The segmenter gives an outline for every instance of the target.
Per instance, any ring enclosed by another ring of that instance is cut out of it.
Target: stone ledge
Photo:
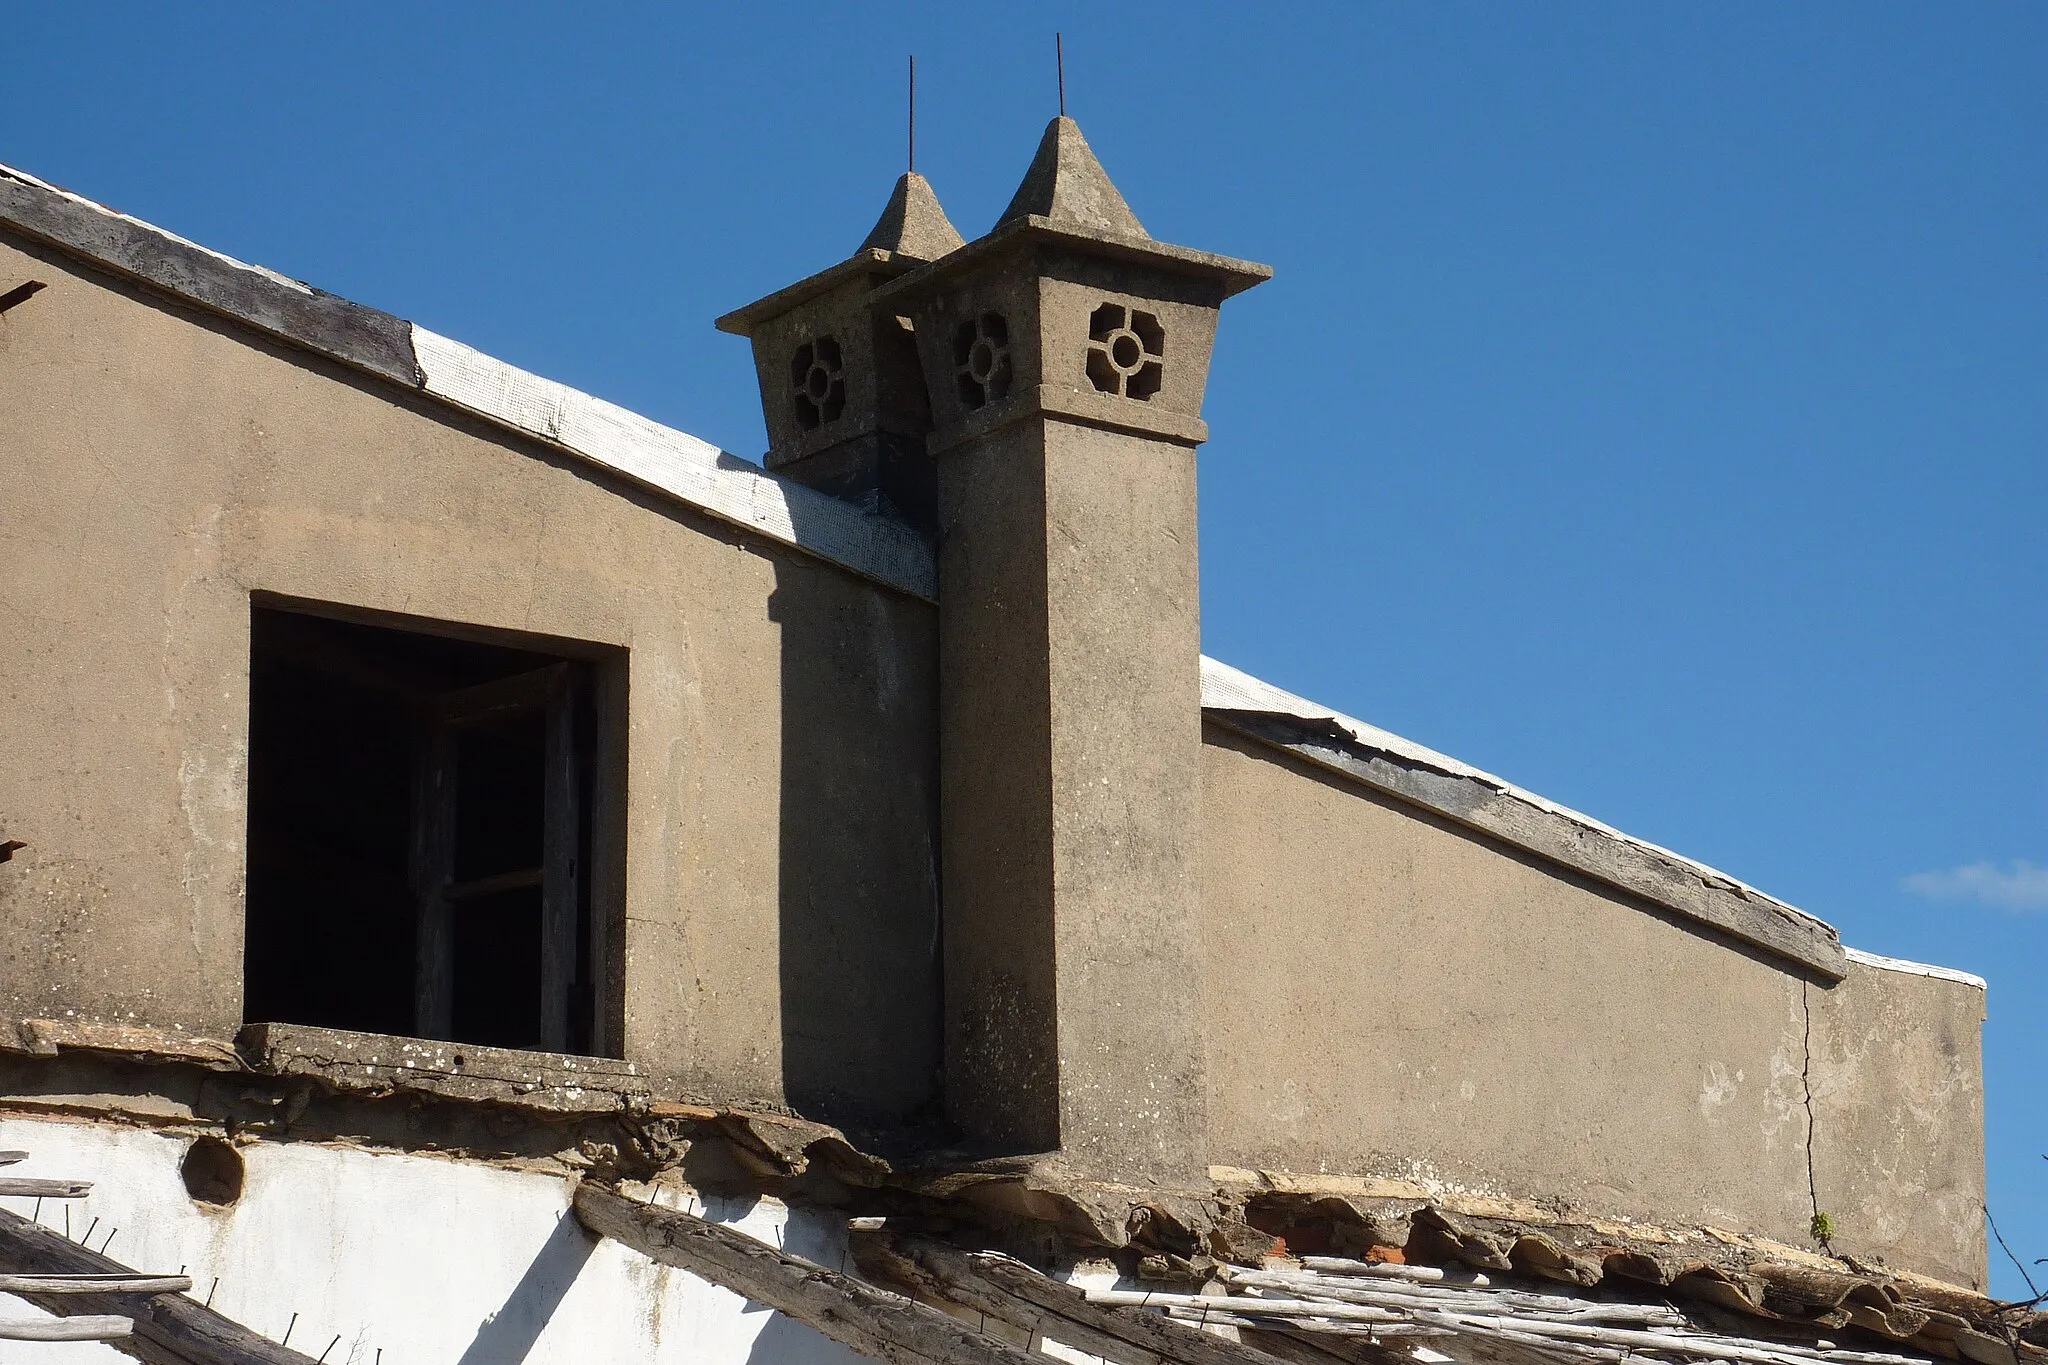
[[[621,1060],[488,1047],[298,1025],[265,1023],[246,1026],[237,1037],[237,1049],[248,1068],[263,1075],[312,1078],[337,1091],[361,1094],[419,1091],[457,1099],[513,1103],[558,1113],[600,1113],[647,1108],[655,1099],[655,1084],[642,1068]]]
[[[243,1069],[243,1061],[233,1045],[225,1041],[142,1025],[72,1018],[56,1019],[26,1019],[0,1025],[0,1051],[52,1058],[64,1051],[87,1051],[151,1060],[169,1060],[192,1063],[214,1070],[233,1071]]]

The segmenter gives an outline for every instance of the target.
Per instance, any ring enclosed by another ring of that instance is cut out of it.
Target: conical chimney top
[[[1048,125],[1029,170],[997,226],[1028,216],[1036,216],[1092,231],[1149,240],[1149,236],[1101,166],[1074,120],[1061,114]]]
[[[927,179],[913,171],[900,176],[881,215],[863,243],[847,259],[718,319],[715,325],[725,332],[748,336],[765,320],[777,317],[856,278],[866,278],[870,288],[946,256],[963,245],[962,236],[947,217]]]
[[[912,171],[900,177],[880,218],[861,246],[861,250],[882,250],[901,257],[923,261],[934,261],[963,245],[963,238],[946,215],[926,178]]]

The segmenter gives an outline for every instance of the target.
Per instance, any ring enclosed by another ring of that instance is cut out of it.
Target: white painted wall
[[[67,1203],[75,1238],[99,1219],[90,1244],[96,1249],[114,1228],[110,1256],[141,1271],[192,1274],[195,1296],[258,1332],[281,1339],[296,1312],[289,1345],[333,1365],[667,1365],[854,1365],[864,1359],[810,1329],[683,1271],[662,1267],[612,1242],[589,1238],[568,1211],[569,1182],[558,1177],[428,1156],[369,1152],[336,1145],[261,1142],[241,1148],[248,1176],[242,1198],[230,1209],[210,1210],[189,1198],[178,1171],[188,1139],[101,1122],[0,1118],[0,1147],[33,1154],[8,1174],[92,1180],[95,1189],[83,1200],[42,1202],[41,1223],[62,1230]],[[667,1201],[835,1269],[847,1264],[844,1224],[771,1201],[709,1201],[682,1192]],[[108,1365],[128,1359],[104,1345],[0,1342],[0,1365]],[[0,1295],[0,1313],[36,1317],[37,1309]],[[0,1203],[26,1217],[35,1201],[8,1198]]]

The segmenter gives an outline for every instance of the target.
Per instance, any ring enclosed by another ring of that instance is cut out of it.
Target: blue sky
[[[1860,948],[1968,968],[1992,982],[1986,1040],[1992,1209],[2022,1257],[2048,1256],[2048,362],[2048,7],[1551,5],[1452,6],[27,6],[10,16],[0,158],[222,250],[363,300],[752,456],[764,443],[745,344],[711,330],[712,317],[845,256],[862,238],[902,165],[903,56],[920,56],[919,165],[970,238],[1001,211],[1053,109],[1052,30],[1066,32],[1069,106],[1140,217],[1159,238],[1273,263],[1277,279],[1228,306],[1210,392],[1202,484],[1205,647],[1216,656],[1723,868],[1830,919]],[[1994,1252],[1994,1285],[2017,1295],[2019,1275]]]

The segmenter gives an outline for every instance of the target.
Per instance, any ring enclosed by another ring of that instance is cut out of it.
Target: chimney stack
[[[880,218],[859,249],[847,260],[716,320],[717,328],[751,340],[770,444],[765,463],[781,475],[930,531],[935,517],[932,464],[925,447],[931,415],[907,319],[867,306],[874,289],[959,247],[963,243],[924,177],[910,171],[899,178]]]
[[[1073,120],[1054,119],[1014,200],[990,234],[876,290],[869,301],[880,330],[910,316],[930,401],[939,553],[941,813],[946,992],[946,1085],[949,1116],[983,1150],[1061,1154],[1079,1168],[1110,1178],[1200,1181],[1207,1121],[1199,978],[1200,702],[1195,447],[1207,437],[1200,413],[1219,304],[1271,275],[1267,267],[1153,242],[1102,169]]]

